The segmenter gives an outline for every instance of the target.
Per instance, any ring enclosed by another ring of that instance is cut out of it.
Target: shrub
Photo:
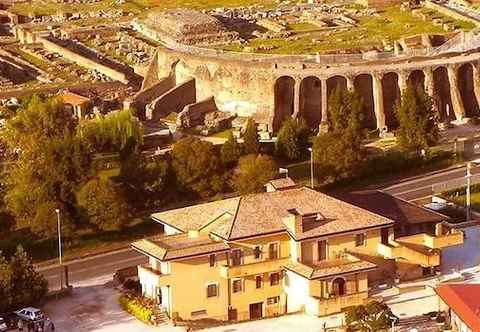
[[[129,313],[138,319],[146,323],[150,323],[153,315],[153,309],[146,305],[147,304],[142,303],[141,299],[126,295],[121,295],[118,300],[120,305],[122,309]]]

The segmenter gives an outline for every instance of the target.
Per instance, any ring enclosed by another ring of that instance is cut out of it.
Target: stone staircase
[[[414,328],[421,332],[439,332],[443,331],[442,327],[437,324],[435,320],[431,320],[429,316],[421,315],[422,316],[417,316],[406,318],[402,318],[397,325],[395,331],[400,332],[408,332]]]

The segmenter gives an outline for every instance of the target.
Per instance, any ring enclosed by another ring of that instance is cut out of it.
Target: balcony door
[[[389,229],[387,228],[382,228],[381,231],[381,243],[385,245],[388,245],[389,243]]]
[[[320,240],[322,241],[318,241],[318,261],[323,261],[327,260],[327,241],[325,240]]]
[[[346,292],[345,288],[346,284],[345,279],[341,278],[337,278],[333,280],[332,285],[332,294],[334,294],[336,296],[342,296],[346,294]]]
[[[230,256],[231,266],[236,266],[241,265],[242,253],[243,252],[239,249],[235,249],[230,252]]]

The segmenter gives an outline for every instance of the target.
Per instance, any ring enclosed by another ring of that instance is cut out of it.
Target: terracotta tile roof
[[[224,251],[230,248],[226,243],[212,240],[207,236],[193,237],[189,237],[188,234],[181,234],[177,235],[167,236],[154,241],[146,240],[142,240],[132,243],[132,247],[136,250],[154,257],[162,261],[165,261],[195,256],[207,254],[213,252]]]
[[[436,288],[436,292],[440,297],[473,332],[480,332],[480,284],[445,284]]]
[[[76,106],[84,104],[89,102],[90,100],[89,98],[70,92],[66,92],[60,95],[60,96],[65,104],[69,104],[73,106]]]
[[[166,211],[158,213],[152,214],[152,218],[157,221],[164,223],[184,232],[191,230],[199,230],[221,217],[227,212],[231,215],[234,215],[236,211],[240,197],[231,198],[197,205]]]
[[[323,262],[313,265],[306,265],[308,264],[290,262],[284,266],[286,269],[296,273],[308,279],[318,279],[332,277],[337,275],[375,269],[377,266],[373,263],[362,260],[357,260],[340,259],[336,260]]]
[[[346,201],[352,204],[363,208],[380,215],[393,220],[399,223],[413,224],[430,223],[438,223],[444,221],[448,221],[450,217],[395,197],[383,192],[375,190],[368,190],[366,191],[359,191],[339,194],[338,198]]]
[[[210,232],[228,240],[233,240],[248,237],[257,236],[286,231],[283,220],[290,215],[289,211],[294,209],[304,215],[320,213],[327,222],[313,223],[303,227],[303,233],[294,235],[298,240],[375,227],[379,227],[393,224],[393,221],[327,195],[305,187],[264,193],[255,194],[163,212],[152,215],[153,219],[171,226],[181,231],[206,229]],[[229,217],[224,217],[227,212]]]
[[[393,224],[393,221],[311,189],[304,187],[286,190],[245,196],[240,202],[238,211],[232,227],[229,240],[287,230],[282,220],[290,215],[289,211],[294,209],[303,215],[319,213],[329,222],[317,223],[315,227],[304,227],[303,233],[295,235],[298,240],[367,228]]]

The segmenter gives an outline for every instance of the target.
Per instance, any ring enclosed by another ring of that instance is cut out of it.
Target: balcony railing
[[[433,249],[440,249],[452,246],[464,244],[464,232],[457,230],[451,230],[453,231],[449,234],[442,235],[438,236],[433,236],[426,234],[420,234],[398,238],[396,240],[397,242],[404,243],[408,243],[420,245]]]
[[[340,296],[336,296],[329,298],[318,298],[318,312],[320,316],[330,315],[331,314],[341,312],[345,308],[351,306],[359,305],[364,303],[364,302],[368,297],[368,292],[362,292]]]
[[[377,247],[378,253],[383,256],[387,258],[392,259],[402,258],[412,263],[421,265],[425,267],[431,267],[440,265],[440,255],[436,252],[432,251],[430,252],[418,250],[412,248],[405,245],[400,244],[390,245],[386,245],[379,243]]]
[[[240,265],[236,266],[230,266],[224,265],[220,266],[220,274],[223,278],[227,278],[240,277],[254,275],[258,274],[271,272],[280,270],[283,266],[289,262],[290,258],[279,258],[281,259],[267,260],[261,261],[253,263]]]
[[[150,283],[160,283],[160,278],[164,279],[163,278],[168,275],[162,274],[159,270],[155,269],[154,269],[150,266],[146,264],[142,265],[137,265],[138,271],[138,275],[140,280],[150,280]]]

